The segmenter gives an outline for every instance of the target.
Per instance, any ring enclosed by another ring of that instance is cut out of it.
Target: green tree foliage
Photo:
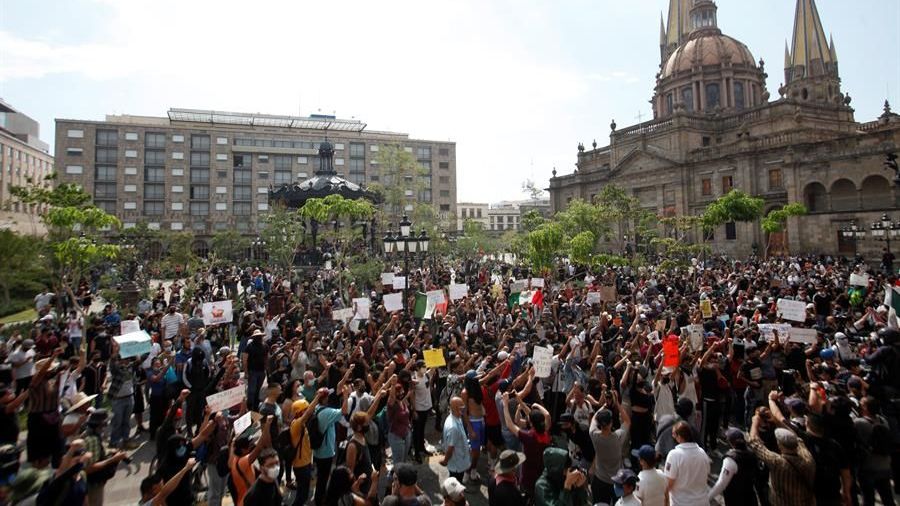
[[[595,239],[607,236],[610,229],[598,207],[581,199],[574,199],[566,209],[557,213],[553,221],[558,224],[565,235],[569,237],[574,237],[583,232],[588,231],[592,233]]]
[[[432,205],[419,202],[417,197],[426,189],[431,188],[431,174],[416,159],[413,153],[408,152],[398,144],[385,144],[380,146],[376,159],[380,184],[370,185],[370,189],[381,194],[384,200],[382,222],[397,225],[401,220],[403,215],[407,214],[417,226],[424,226],[427,219],[434,214]],[[406,210],[407,205],[413,205],[412,213]],[[424,208],[432,208],[430,213]],[[407,192],[411,192],[411,196],[407,196]]]
[[[246,237],[234,230],[218,231],[211,239],[210,246],[211,253],[218,259],[234,262],[241,260],[246,256],[246,253],[250,246],[250,239]]]
[[[545,272],[552,269],[558,256],[564,247],[566,240],[566,235],[563,227],[560,223],[552,222],[540,227],[526,236],[527,248],[527,257],[531,265],[536,271]]]
[[[779,208],[771,210],[761,221],[761,228],[767,233],[766,242],[766,255],[768,255],[771,244],[771,235],[777,233],[784,231],[788,218],[795,216],[801,216],[807,214],[808,210],[803,204],[794,202],[795,203],[789,203]]]
[[[10,304],[13,297],[29,299],[44,286],[49,286],[49,272],[47,259],[44,254],[44,244],[41,239],[31,236],[18,234],[10,230],[2,229],[0,234],[0,291],[3,306]]]
[[[265,248],[269,255],[270,260],[276,268],[284,272],[289,272],[292,268],[297,249],[304,237],[303,222],[304,215],[289,209],[280,204],[274,204],[265,217],[265,226],[260,233],[260,238],[265,241]],[[307,213],[314,213],[321,218],[320,222],[326,221],[327,217],[319,211],[322,199],[309,199],[317,201],[311,204],[308,200]],[[317,219],[310,216],[311,219]]]
[[[594,251],[594,246],[596,242],[596,238],[592,231],[584,231],[571,238],[569,242],[569,257],[576,265],[589,265]]]
[[[531,232],[547,222],[547,219],[542,216],[539,211],[532,209],[523,214],[520,221],[521,228],[526,233]]]
[[[737,189],[732,190],[709,204],[701,217],[701,224],[706,231],[712,230],[721,225],[731,222],[752,222],[761,217],[765,203],[764,199],[757,197],[753,197]]]
[[[166,248],[167,260],[174,266],[181,266],[184,270],[188,270],[199,260],[193,251],[194,235],[188,231],[181,231],[177,232],[166,232],[163,236],[163,242]]]

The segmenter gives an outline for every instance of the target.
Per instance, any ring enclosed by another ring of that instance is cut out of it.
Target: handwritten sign
[[[605,302],[615,302],[617,299],[617,292],[615,286],[601,286],[599,291],[601,300]]]
[[[370,315],[370,308],[371,302],[369,298],[365,297],[351,299],[354,310],[354,314],[353,319],[361,320],[365,320],[369,319]]]
[[[531,287],[534,288],[539,288],[537,287],[543,288],[545,280],[542,278],[531,278]]]
[[[511,293],[518,293],[523,291],[527,288],[528,280],[517,280],[512,283],[510,289]]]
[[[381,281],[382,285],[392,285],[394,281],[394,275],[391,271],[387,273],[382,273],[381,276]]]
[[[758,326],[761,336],[765,338],[768,341],[774,341],[774,334],[773,330],[777,332],[782,342],[786,342],[791,332],[792,327],[788,324],[759,324]]]
[[[849,284],[853,286],[868,286],[869,282],[869,276],[866,274],[861,274],[851,273],[849,280]]]
[[[131,333],[140,331],[140,322],[137,320],[122,320],[120,324],[120,334],[123,335]]]
[[[654,331],[648,334],[647,337],[648,341],[655,345],[660,343],[660,340],[659,331],[654,330]]]
[[[423,351],[424,359],[426,367],[431,368],[436,368],[446,366],[446,363],[442,347],[437,349],[427,349]]]
[[[588,292],[585,300],[588,305],[600,304],[602,301],[601,292]]]
[[[146,332],[140,330],[133,332],[119,336],[112,337],[119,346],[119,356],[122,358],[128,358],[138,356],[149,353],[151,349],[151,338]]]
[[[233,425],[234,429],[234,434],[238,436],[251,426],[253,422],[252,415],[253,411],[248,411],[247,413],[235,420]]]
[[[224,301],[207,302],[202,305],[202,316],[204,325],[208,326],[213,325],[231,322],[233,317],[232,302],[231,300],[222,300]]]
[[[246,389],[244,385],[240,385],[227,390],[226,390],[207,396],[206,400],[209,407],[212,412],[218,412],[232,407],[241,403],[245,397]]]
[[[541,346],[534,346],[532,359],[535,369],[535,377],[542,378],[546,378],[550,376],[551,372],[551,364],[553,353],[553,348],[550,346],[545,347]]]
[[[332,311],[332,319],[336,321],[341,321],[346,322],[353,318],[354,312],[353,308],[346,308],[342,309],[337,309]]]
[[[445,302],[446,298],[443,289],[433,290],[426,292],[426,298],[428,302],[432,302],[435,304],[439,304]]]
[[[709,299],[701,299],[700,302],[700,307],[702,315],[702,318],[712,318],[713,314],[711,303]]]
[[[778,315],[787,320],[802,322],[806,321],[806,305],[804,302],[785,299],[778,299],[777,306]]]
[[[450,299],[453,301],[461,299],[467,296],[469,289],[468,284],[450,284],[449,287],[449,291]]]
[[[817,342],[818,332],[814,329],[791,327],[788,341],[792,342],[806,344],[814,344]]]
[[[383,299],[385,308],[385,310],[389,312],[398,311],[402,310],[403,306],[403,296],[402,292],[393,293],[385,294]]]
[[[394,276],[392,286],[396,290],[402,290],[407,288],[406,280],[406,276]]]

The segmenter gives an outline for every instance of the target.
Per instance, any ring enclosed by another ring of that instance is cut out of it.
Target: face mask
[[[265,471],[269,479],[274,480],[276,480],[278,476],[280,471],[280,466],[278,465],[273,466],[275,467],[267,468]]]
[[[624,494],[624,490],[622,486],[617,484],[614,484],[614,492],[617,498],[618,497],[622,497]]]
[[[181,446],[176,449],[175,453],[176,457],[180,458],[184,458],[187,454],[187,447],[185,446]]]

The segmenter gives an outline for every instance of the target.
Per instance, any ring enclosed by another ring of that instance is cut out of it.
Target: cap
[[[725,433],[726,439],[729,443],[736,443],[745,441],[745,436],[743,432],[739,429],[734,427],[730,427]]]
[[[499,361],[503,361],[507,359],[509,357],[509,353],[505,351],[500,351],[497,356]]]
[[[656,460],[656,452],[653,446],[649,445],[642,445],[638,450],[638,459],[642,460],[651,464],[655,464]]]
[[[454,502],[460,502],[465,500],[465,495],[466,487],[460,483],[455,477],[449,477],[442,482],[441,487],[442,494]]]
[[[638,484],[638,477],[632,470],[623,468],[618,471],[612,478],[612,480],[615,484],[622,485],[626,484],[633,485]]]
[[[830,348],[825,348],[820,351],[820,357],[824,360],[828,360],[834,358],[835,353],[834,349]]]
[[[786,449],[792,450],[798,448],[798,439],[796,435],[791,431],[787,429],[781,428],[776,428],[774,434],[778,444]]]
[[[417,470],[413,465],[406,463],[400,463],[394,469],[397,480],[403,486],[414,486],[417,482]]]
[[[305,399],[301,399],[293,402],[292,405],[292,411],[295,416],[302,413],[308,408],[309,404]]]
[[[469,379],[476,379],[477,377],[477,372],[474,370],[468,370],[466,374],[466,378]]]

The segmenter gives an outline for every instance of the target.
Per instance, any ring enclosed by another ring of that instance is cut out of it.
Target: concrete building
[[[488,215],[489,204],[485,203],[459,202],[456,207],[457,211],[457,231],[464,231],[464,225],[466,221],[470,221],[479,223],[483,226],[484,230],[490,230]]]
[[[507,202],[500,203],[491,205],[488,211],[488,215],[489,225],[488,230],[496,232],[503,232],[509,230],[519,230],[520,224],[520,211],[517,203]]]
[[[53,172],[53,157],[48,154],[48,144],[39,139],[39,123],[0,100],[0,229],[10,229],[21,233],[43,235],[46,231],[40,219],[40,214],[43,210],[39,206],[23,204],[10,196],[10,186],[23,186],[31,184],[50,184],[44,182],[44,177]]]
[[[319,164],[317,147],[326,137],[335,146],[334,166],[340,175],[357,184],[380,183],[382,178],[377,162],[378,150],[384,145],[397,145],[413,155],[427,173],[420,182],[423,189],[418,195],[409,195],[409,201],[430,202],[441,218],[449,221],[456,213],[456,160],[455,143],[413,139],[408,134],[365,130],[366,123],[319,115],[304,117],[263,115],[200,110],[170,109],[166,117],[110,115],[103,121],[56,119],[56,156],[60,180],[82,184],[94,197],[96,205],[119,217],[127,228],[143,220],[153,229],[193,231],[201,241],[219,231],[234,230],[249,235],[257,234],[265,214],[269,209],[269,189],[310,178]]]
[[[883,167],[886,156],[900,145],[900,119],[885,102],[884,114],[870,122],[856,122],[849,94],[842,92],[835,43],[827,38],[814,0],[796,0],[793,34],[785,53],[783,83],[776,100],[770,100],[765,62],[756,60],[746,45],[722,33],[717,24],[717,7],[711,0],[670,0],[667,24],[660,27],[660,68],[652,101],[654,120],[619,129],[613,120],[608,145],[587,149],[579,143],[575,173],[557,176],[555,169],[549,187],[553,211],[563,210],[572,199],[592,200],[605,185],[614,184],[632,193],[648,209],[661,216],[698,215],[710,202],[734,188],[765,198],[765,212],[790,202],[802,202],[810,214],[789,220],[786,231],[767,237],[758,223],[729,223],[714,231],[711,242],[714,251],[743,256],[755,249],[761,253],[768,243],[770,253],[836,253],[878,255],[883,244],[874,241],[848,242],[838,230],[854,221],[867,228],[884,213],[898,220],[900,190],[890,182],[894,174]],[[873,72],[878,72],[877,58],[897,58],[891,51],[873,53]],[[771,15],[791,15],[786,9]]]

